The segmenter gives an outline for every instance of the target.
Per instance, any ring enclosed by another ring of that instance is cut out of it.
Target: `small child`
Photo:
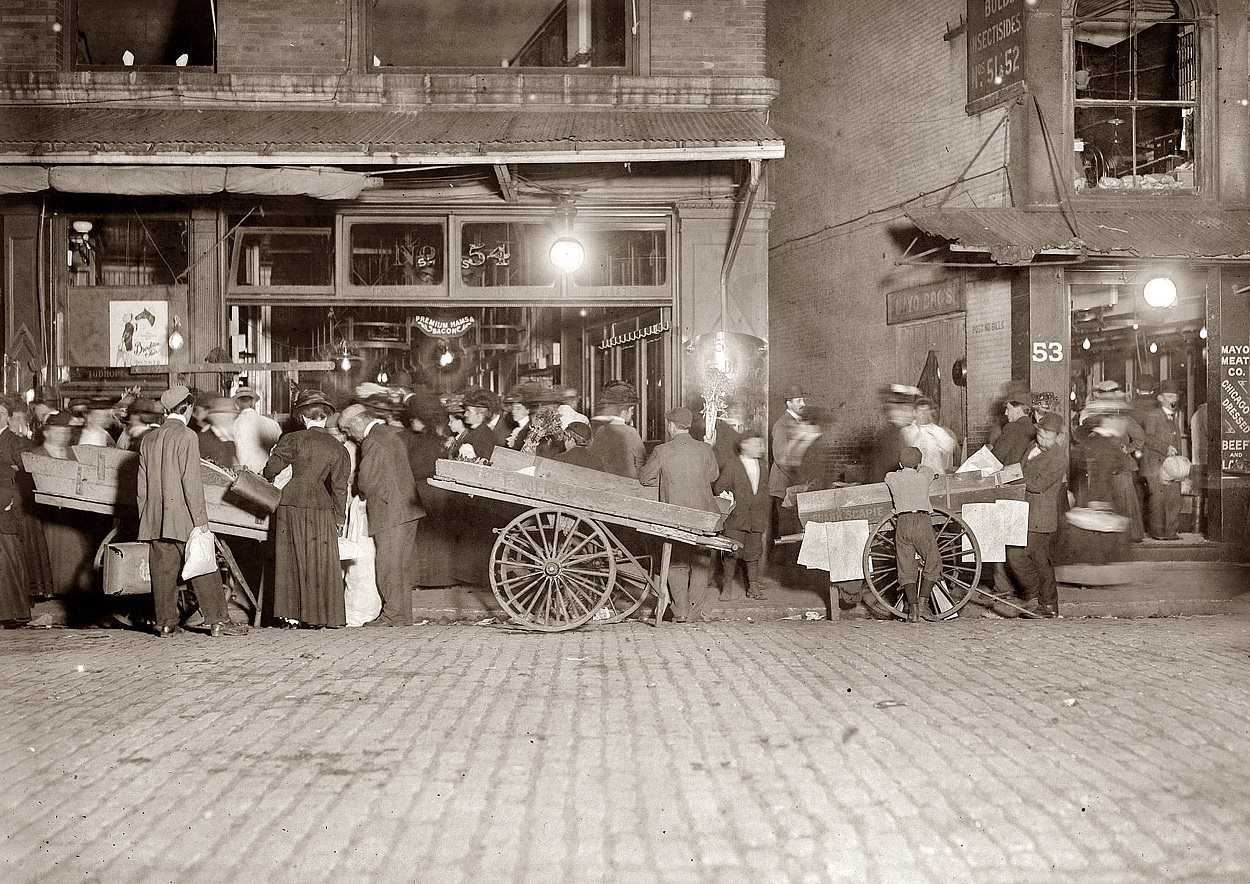
[[[887,474],[884,480],[890,490],[895,518],[895,539],[898,579],[906,600],[908,622],[920,622],[920,605],[930,596],[933,587],[941,577],[941,559],[932,525],[932,507],[930,501],[930,489],[937,473],[930,467],[921,465],[922,454],[915,446],[903,447],[900,456],[900,469]],[[919,569],[915,560],[918,553],[923,562],[923,579],[918,586]]]

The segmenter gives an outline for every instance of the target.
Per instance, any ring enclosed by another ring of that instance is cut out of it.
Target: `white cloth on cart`
[[[808,568],[828,571],[831,582],[863,579],[863,552],[869,539],[870,527],[868,520],[853,520],[826,523],[808,522],[804,527],[804,535],[797,562]]]
[[[1006,562],[1006,546],[1026,546],[1028,539],[1028,522],[1029,504],[1025,501],[1003,499],[994,502],[972,503],[963,504],[960,516],[977,540],[983,562]],[[971,550],[971,546],[964,537],[963,546],[965,551]]]

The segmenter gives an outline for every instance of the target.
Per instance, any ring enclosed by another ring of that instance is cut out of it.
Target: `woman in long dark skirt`
[[[410,431],[407,436],[410,465],[417,484],[420,503],[426,514],[419,522],[417,532],[417,547],[413,585],[419,588],[455,585],[455,536],[453,532],[452,492],[430,486],[426,480],[434,476],[436,460],[446,456],[448,415],[443,404],[429,388],[418,388],[405,402],[405,418]]]
[[[262,472],[270,481],[290,465],[292,476],[283,489],[276,515],[276,568],[274,614],[281,619],[312,627],[342,627],[346,625],[343,573],[340,564],[337,540],[344,524],[351,468],[346,448],[326,430],[327,420],[335,409],[319,390],[305,390],[297,395],[291,412],[306,427],[280,438]]]

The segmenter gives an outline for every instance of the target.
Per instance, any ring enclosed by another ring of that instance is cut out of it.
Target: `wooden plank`
[[[268,524],[239,524],[232,520],[236,518],[235,513],[242,512],[227,504],[220,507],[209,506],[208,510],[210,530],[216,533],[263,541],[268,537]],[[35,502],[55,507],[112,515],[116,515],[119,509],[134,509],[135,503],[111,503],[84,499],[71,495],[61,495],[35,491]],[[218,516],[227,516],[228,521],[222,521]]]
[[[608,515],[619,515],[647,522],[652,522],[698,533],[718,533],[726,516],[595,489],[588,489],[560,482],[460,461],[440,460],[436,464],[436,476],[481,489],[502,491],[528,498],[535,504],[544,503]]]
[[[532,467],[538,477],[591,489],[596,489],[658,502],[658,488],[644,486],[634,479],[537,456],[531,453],[516,451],[496,446],[491,458],[491,466],[515,472]]]
[[[827,522],[865,519],[874,523],[886,517],[891,511],[891,500],[888,487],[882,482],[820,491],[799,493],[796,497],[800,522]],[[957,514],[964,503],[995,501],[999,499],[1025,500],[1025,491],[1022,484],[1003,484],[1003,478],[1013,481],[1014,472],[1003,471],[984,478],[978,473],[952,474],[936,477],[930,498],[932,505]]]

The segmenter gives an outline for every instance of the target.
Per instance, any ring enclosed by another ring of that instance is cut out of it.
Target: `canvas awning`
[[[355,199],[363,190],[381,187],[383,182],[366,174],[332,169],[319,169],[195,166],[51,166],[0,166],[0,193],[30,193],[48,189],[69,193],[116,194],[147,196],[176,195],[199,195],[221,193],[306,196],[322,199]]]
[[[784,156],[784,142],[768,125],[763,111],[706,109],[423,109],[409,112],[377,109],[127,108],[56,107],[23,105],[0,109],[0,164],[272,166],[387,166],[772,159]]]
[[[1250,258],[1250,211],[1191,208],[1146,207],[1135,209],[1028,210],[1015,208],[949,208],[909,210],[906,215],[921,231],[951,241],[953,250],[986,253],[999,264],[1025,264],[1038,255],[1070,255],[1124,258],[1221,259]]]

